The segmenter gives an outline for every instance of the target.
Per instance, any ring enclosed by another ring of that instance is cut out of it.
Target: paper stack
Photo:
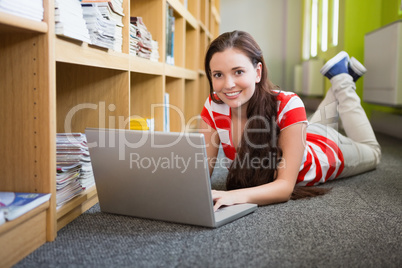
[[[130,53],[146,59],[151,59],[154,61],[158,61],[159,57],[158,49],[158,45],[157,41],[152,40],[152,35],[147,29],[141,17],[130,17]]]
[[[84,21],[82,9],[80,2],[76,0],[55,0],[55,34],[68,37],[86,42],[91,44],[91,42],[85,20]]]
[[[85,134],[79,133],[58,133],[56,136],[56,150],[57,148],[56,157],[57,164],[56,187],[56,201],[58,207],[78,195],[84,190],[94,185],[94,178]]]
[[[123,10],[123,0],[103,1],[95,0],[97,1],[86,0],[82,0],[82,3],[88,3],[92,4],[92,7],[97,7],[101,15],[107,20],[115,23],[114,30],[114,41],[112,49],[118,52],[122,52],[123,36],[123,19],[124,15]]]
[[[22,17],[30,19],[37,21],[42,21],[43,19],[44,8],[43,7],[43,1],[41,0],[0,0],[0,12],[3,12]]]
[[[125,16],[123,10],[123,0],[112,0],[109,4],[111,8],[112,12],[110,13],[112,20],[116,22],[115,35],[115,39],[114,50],[118,52],[122,52],[123,38],[123,26],[124,28],[123,21],[123,17]]]
[[[91,41],[91,44],[102,47],[110,49],[114,49],[116,23],[103,17],[102,13],[98,6],[99,3],[82,3],[83,16],[86,22],[90,37]]]

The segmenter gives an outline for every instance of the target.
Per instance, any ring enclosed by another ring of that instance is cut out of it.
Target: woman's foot
[[[349,61],[348,70],[349,74],[353,77],[353,81],[356,82],[367,70],[356,58],[352,57],[351,58]]]
[[[331,59],[321,68],[320,73],[330,79],[335,76],[342,73],[348,73],[349,59],[349,55],[344,51],[340,51],[336,56]]]

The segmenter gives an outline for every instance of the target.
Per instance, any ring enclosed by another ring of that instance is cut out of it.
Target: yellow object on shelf
[[[149,130],[149,127],[147,123],[147,120],[143,118],[134,118],[130,119],[130,130]]]

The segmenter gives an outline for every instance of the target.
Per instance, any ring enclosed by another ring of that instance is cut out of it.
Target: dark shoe
[[[320,73],[330,79],[335,76],[342,73],[348,73],[348,69],[349,55],[344,51],[340,51],[336,56],[331,59],[321,68]]]
[[[348,69],[348,73],[353,77],[353,81],[356,82],[367,70],[356,58],[352,57],[351,58],[349,61]]]

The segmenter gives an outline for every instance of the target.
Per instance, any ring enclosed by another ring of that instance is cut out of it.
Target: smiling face
[[[246,109],[248,102],[254,93],[256,83],[260,82],[261,78],[261,72],[262,64],[260,63],[254,66],[248,57],[241,51],[230,47],[222,52],[218,52],[213,55],[210,61],[210,66],[213,88],[219,99],[231,107],[233,112],[237,108]]]

